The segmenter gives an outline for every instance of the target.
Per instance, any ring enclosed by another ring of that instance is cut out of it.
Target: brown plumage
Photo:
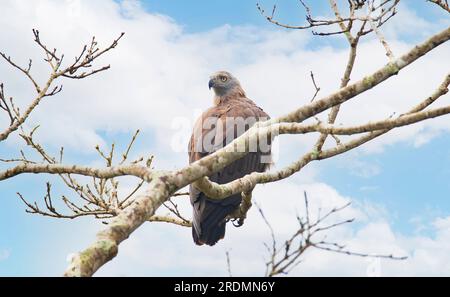
[[[189,145],[189,159],[190,163],[194,162],[211,153],[221,148],[246,131],[257,121],[270,119],[268,115],[251,100],[247,98],[238,80],[229,73],[221,71],[211,77],[209,87],[215,90],[214,106],[205,111],[195,124]],[[193,224],[192,231],[194,242],[199,245],[207,244],[212,246],[225,236],[226,218],[239,206],[242,199],[240,193],[218,201],[211,200],[203,193],[190,186],[190,197],[193,208]],[[241,159],[234,162],[215,174],[209,177],[211,181],[221,184],[227,183],[251,173],[265,171],[270,161],[270,140],[264,148],[258,144],[257,148]]]

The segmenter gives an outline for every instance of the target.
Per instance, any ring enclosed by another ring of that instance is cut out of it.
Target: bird
[[[268,114],[247,97],[238,79],[226,71],[219,71],[210,76],[209,89],[214,91],[213,106],[206,110],[196,121],[189,143],[189,164],[193,163],[225,146],[253,126],[256,122],[270,119]],[[213,246],[225,236],[227,217],[235,211],[240,205],[242,198],[240,193],[225,198],[221,200],[213,200],[190,184],[190,200],[193,208],[192,235],[195,244]],[[213,182],[220,184],[225,184],[254,172],[265,172],[271,164],[270,138],[264,141],[265,145],[261,145],[262,141],[258,140],[257,148],[253,150],[250,149],[248,154],[230,164],[218,172],[207,177]]]

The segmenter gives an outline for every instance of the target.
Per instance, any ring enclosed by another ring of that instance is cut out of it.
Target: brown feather
[[[245,93],[240,86],[225,96],[215,98],[215,105],[203,113],[194,126],[194,130],[189,143],[189,159],[190,163],[194,162],[211,153],[217,149],[206,149],[201,146],[201,141],[206,137],[212,133],[215,143],[221,147],[225,146],[234,139],[250,128],[249,124],[243,131],[239,131],[235,125],[227,125],[227,118],[238,119],[236,118],[248,119],[252,117],[259,121],[269,119],[269,116],[250,99],[246,98]],[[213,245],[219,240],[223,238],[225,234],[226,217],[234,211],[239,206],[242,199],[240,193],[219,201],[212,200],[198,190],[191,186],[190,191],[191,202],[194,208],[193,223],[193,237],[195,242],[200,245],[204,244]],[[211,181],[221,184],[227,183],[242,177],[253,172],[264,172],[269,164],[261,162],[262,155],[270,155],[270,151],[264,153],[259,151],[249,153],[244,157],[234,162],[219,172],[209,177]],[[210,118],[214,124],[209,127],[203,127],[203,123]],[[221,122],[224,131],[218,131]],[[227,133],[232,133],[232,137],[226,137]]]

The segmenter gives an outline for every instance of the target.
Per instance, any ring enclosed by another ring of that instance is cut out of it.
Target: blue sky
[[[271,26],[263,17],[262,19],[256,8],[256,3],[259,3],[267,12],[271,12],[273,5],[277,5],[277,10],[276,15],[282,20],[289,24],[297,24],[302,23],[305,15],[304,10],[299,7],[298,1],[279,1],[273,0],[251,1],[243,0],[245,1],[233,0],[227,1],[213,0],[209,1],[195,0],[188,1],[178,0],[163,1],[153,0],[142,1],[145,8],[152,12],[155,12],[170,16],[178,22],[185,26],[186,30],[192,32],[199,31],[220,26],[224,24],[238,25],[249,24],[266,27]],[[424,1],[412,0],[406,4],[419,13],[421,17],[432,20],[438,15],[442,16],[445,14],[437,9],[424,9],[425,6]],[[329,15],[328,5],[328,1],[309,1],[308,4],[313,11],[319,15],[325,12]]]
[[[68,83],[62,95],[43,104],[31,119],[32,123],[43,123],[38,136],[49,151],[56,153],[61,145],[65,145],[68,163],[92,164],[98,159],[93,150],[93,143],[105,145],[114,141],[123,148],[135,128],[142,128],[143,132],[135,147],[136,155],[155,153],[157,168],[173,169],[186,164],[185,152],[174,152],[169,146],[170,121],[177,116],[191,117],[193,108],[206,109],[211,95],[206,88],[207,74],[218,67],[235,69],[247,84],[254,100],[273,113],[283,113],[307,100],[312,91],[308,77],[310,70],[314,70],[323,85],[323,95],[335,89],[342,70],[337,59],[331,68],[326,62],[306,61],[299,54],[316,60],[346,57],[345,44],[338,36],[326,39],[314,37],[309,33],[288,31],[269,24],[260,16],[253,1],[148,0],[140,2],[141,6],[131,10],[125,6],[114,6],[110,0],[101,0],[96,5],[84,0],[79,3],[86,14],[71,18],[59,29],[44,21],[46,12],[38,7],[53,6],[55,10],[63,12],[79,2],[39,1],[28,11],[13,1],[8,2],[7,9],[31,14],[26,24],[9,22],[8,29],[18,33],[4,50],[23,58],[33,51],[30,29],[36,26],[53,42],[70,45],[82,42],[74,39],[95,34],[102,40],[107,40],[121,29],[128,35],[108,61],[113,67],[110,71],[86,82]],[[336,196],[335,201],[350,199],[355,202],[355,212],[369,213],[351,229],[347,230],[356,247],[365,247],[363,235],[360,243],[355,241],[372,226],[386,225],[396,237],[391,249],[411,252],[412,258],[420,262],[411,264],[417,274],[427,274],[431,268],[414,257],[426,248],[417,247],[423,238],[430,238],[441,252],[450,254],[448,247],[440,247],[440,235],[445,233],[447,226],[437,228],[438,223],[450,217],[450,132],[447,118],[416,130],[406,128],[375,145],[375,149],[360,149],[345,155],[315,164],[278,188],[277,196],[296,196],[304,189],[317,190],[317,197],[328,203],[326,192]],[[59,275],[65,268],[67,255],[85,247],[103,225],[95,220],[59,221],[26,214],[15,192],[20,192],[31,200],[42,201],[46,181],[53,181],[55,198],[68,192],[53,176],[21,176],[0,183],[0,275]],[[225,268],[199,267],[173,256],[180,254],[180,247],[167,247],[171,241],[181,246],[190,245],[190,231],[173,227],[147,224],[125,244],[124,253],[102,271],[100,275],[179,275],[226,274]],[[427,96],[439,83],[448,68],[448,47],[437,51],[406,73],[404,80],[399,79],[378,92],[370,93],[351,109],[361,108],[380,97],[395,96],[397,101],[390,106],[388,99],[381,104],[378,113],[359,115],[353,110],[344,111],[343,121],[355,116],[357,120],[382,116],[392,108],[409,106]],[[404,51],[427,36],[449,25],[448,16],[424,1],[405,1],[398,21],[386,29],[386,35],[398,52]],[[278,3],[278,16],[290,24],[303,22],[304,13],[295,0],[265,0],[260,2],[269,12],[274,3]],[[229,240],[213,250],[193,250],[187,253],[194,258],[206,252],[213,266],[220,262],[225,250],[232,246],[234,250],[244,249],[236,244],[246,230],[233,230]],[[361,63],[355,70],[355,78],[383,65],[383,52],[373,48],[373,64],[370,60],[373,47],[370,39],[362,46]],[[286,164],[308,146],[308,139],[283,144],[280,164]],[[156,237],[167,250],[159,264],[138,260],[146,255],[151,241]],[[5,78],[16,98],[28,94],[20,88],[26,83],[18,75]],[[20,142],[15,138],[0,146],[0,157],[17,155]],[[310,1],[313,12],[327,16],[327,1]],[[312,263],[313,274],[332,275],[340,273]],[[349,275],[364,275],[366,264],[353,259],[354,268]],[[90,19],[86,25],[81,25],[83,19],[96,14],[110,24],[111,30],[102,27],[100,21]],[[236,252],[236,269],[246,276],[244,265],[238,261],[249,256],[242,250],[242,255]],[[385,263],[387,274],[401,275],[403,270]],[[125,108],[119,104],[124,96],[140,107]],[[0,80],[12,71],[0,64]],[[285,68],[289,61],[301,61],[297,69]],[[267,99],[279,89],[281,90],[279,102]],[[441,67],[432,73],[424,75],[426,67]],[[261,194],[260,203],[272,204]],[[260,83],[257,79],[265,76],[268,83]],[[130,79],[122,83],[124,70]],[[177,75],[184,75],[183,83],[175,79]],[[109,103],[101,103],[102,98],[110,98]],[[113,14],[117,9],[124,17]],[[301,60],[309,65],[302,69]],[[185,94],[187,84],[192,92]],[[156,100],[167,93],[167,99]],[[132,60],[134,54],[142,60]],[[172,262],[182,261],[181,267]],[[25,49],[17,50],[21,44]]]

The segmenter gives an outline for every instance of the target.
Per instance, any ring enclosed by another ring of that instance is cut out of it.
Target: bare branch
[[[0,173],[0,181],[5,180],[18,175],[26,173],[32,173],[37,174],[37,173],[60,174],[75,174],[107,179],[122,176],[135,176],[145,180],[150,180],[153,173],[147,167],[134,165],[128,165],[105,168],[97,168],[75,165],[47,164],[33,164],[23,163]]]
[[[18,109],[14,109],[15,113],[14,118],[3,98],[2,101],[2,109],[8,112],[11,119],[11,124],[2,133],[0,130],[0,142],[6,139],[9,135],[15,131],[27,120],[30,115],[45,97],[55,96],[62,91],[62,86],[51,87],[55,80],[61,77],[65,77],[77,79],[82,79],[102,71],[109,69],[109,65],[86,73],[76,74],[80,69],[91,67],[92,62],[102,55],[108,52],[116,47],[119,41],[124,36],[124,32],[108,47],[102,50],[96,47],[97,43],[93,40],[89,51],[83,51],[84,59],[79,58],[76,63],[62,70],[60,68],[63,62],[64,55],[57,55],[57,49],[50,50],[41,40],[39,30],[33,29],[34,39],[37,45],[44,50],[46,56],[46,60],[51,66],[52,70],[47,81],[43,87],[39,86],[31,74],[32,61],[30,60],[27,68],[20,67],[17,63],[13,62],[11,58],[4,53],[0,52],[0,56],[12,66],[22,72],[33,84],[36,91],[37,95],[28,106],[23,114],[19,114]]]
[[[309,101],[312,102],[315,100],[319,93],[321,89],[320,86],[319,88],[316,82],[315,77],[312,71],[310,73],[311,79],[315,89],[315,92],[311,100]]]
[[[448,1],[449,0],[427,0],[427,1],[435,4],[439,6],[446,11],[450,13],[450,7]]]
[[[378,6],[373,6],[368,15],[357,14],[356,11],[362,10],[370,1],[349,1],[349,16],[343,17],[340,12],[335,1],[330,1],[330,7],[335,15],[335,19],[318,19],[312,16],[311,8],[303,1],[299,2],[306,12],[306,23],[303,25],[290,25],[282,22],[275,19],[276,5],[269,16],[259,3],[256,7],[264,18],[271,23],[282,28],[300,30],[320,28],[332,28],[332,31],[324,31],[320,32],[316,31],[312,31],[313,35],[320,36],[326,36],[343,34],[347,36],[350,41],[351,37],[351,31],[355,23],[356,22],[365,23],[370,20],[375,23],[377,27],[381,27],[383,25],[396,14],[396,8],[400,0],[389,0],[381,2]],[[373,30],[371,29],[366,31],[362,31],[360,35],[362,36],[372,32]],[[339,26],[339,31],[333,28],[337,25]]]
[[[233,277],[231,269],[231,264],[230,255],[229,251],[226,251],[227,267],[227,269],[229,277]]]
[[[380,136],[390,131],[391,127],[398,127],[404,124],[416,122],[428,118],[449,113],[449,107],[445,107],[427,111],[420,112],[448,92],[448,87],[450,83],[450,75],[447,75],[443,82],[433,94],[411,110],[406,114],[395,119],[390,119],[374,123],[369,123],[365,125],[352,127],[336,127],[328,129],[322,129],[318,127],[326,127],[321,123],[309,126],[295,123],[283,123],[276,127],[272,126],[268,126],[279,134],[288,133],[284,129],[290,126],[295,127],[301,127],[311,131],[313,130],[335,134],[347,134],[343,132],[361,132],[372,130],[374,132],[333,148],[320,152],[314,151],[304,155],[301,159],[285,168],[273,173],[253,173],[242,178],[226,184],[219,185],[211,182],[205,178],[196,181],[194,185],[210,197],[218,199],[222,199],[231,195],[252,189],[259,183],[269,183],[284,179],[296,173],[312,161],[330,158],[336,155],[344,153]],[[264,132],[258,131],[262,133],[271,133],[269,132]],[[383,127],[387,127],[383,131]]]
[[[424,55],[450,39],[450,28],[440,32],[395,60],[359,81],[348,85],[355,58],[357,40],[367,32],[364,28],[368,21],[374,22],[377,28],[387,21],[394,13],[398,1],[384,1],[375,8],[380,10],[378,15],[369,18],[358,16],[355,11],[361,9],[365,1],[350,1],[350,16],[343,16],[338,12],[335,20],[327,21],[308,19],[309,25],[321,26],[338,24],[354,48],[351,52],[340,90],[330,95],[301,107],[287,115],[257,124],[225,147],[182,169],[169,172],[155,171],[150,168],[152,158],[148,159],[146,166],[138,165],[145,160],[141,158],[128,165],[124,165],[138,133],[134,135],[119,165],[114,165],[115,145],[108,151],[97,150],[106,163],[106,168],[94,168],[75,165],[71,166],[62,164],[64,151],[60,152],[59,158],[51,156],[33,140],[34,129],[29,135],[22,134],[23,139],[43,158],[43,163],[30,161],[23,155],[18,165],[0,172],[0,181],[25,173],[43,173],[56,174],[86,202],[81,206],[64,197],[63,201],[75,215],[105,211],[94,215],[99,218],[113,217],[105,230],[97,234],[97,239],[91,246],[74,257],[65,275],[70,276],[90,276],[99,268],[116,256],[120,243],[129,237],[142,224],[149,221],[181,222],[187,226],[191,223],[181,215],[176,204],[169,199],[183,188],[192,183],[212,198],[221,199],[237,193],[243,193],[243,202],[236,217],[243,221],[251,205],[251,192],[257,184],[272,182],[289,177],[313,161],[328,158],[355,148],[394,128],[450,113],[450,108],[446,107],[424,111],[424,109],[448,91],[448,83],[407,114],[387,120],[347,127],[339,127],[333,125],[339,110],[338,106],[387,80]],[[250,142],[263,136],[275,137],[280,134],[319,133],[323,135],[355,134],[368,132],[368,134],[346,143],[337,140],[337,147],[322,151],[323,143],[296,162],[278,172],[254,173],[225,185],[219,185],[209,182],[207,178],[247,154]],[[95,59],[116,46],[123,34],[104,50],[100,50],[94,37],[89,45],[84,47],[73,63],[66,68],[62,67],[64,57],[42,43],[38,31],[34,31],[35,40],[44,51],[53,71],[50,78],[23,115],[10,103],[2,99],[1,108],[12,115],[12,125],[0,134],[0,141],[6,139],[8,135],[20,127],[43,98],[58,92],[59,88],[52,85],[58,77],[83,78],[103,70],[109,66],[91,70],[92,63]],[[282,263],[277,260],[275,252],[272,261],[275,273],[283,273],[299,262],[299,253],[292,250],[293,242],[304,234],[304,230],[322,232],[350,222],[350,220],[319,227],[306,213],[306,222],[299,218],[300,230],[286,241]],[[141,181],[124,202],[118,198],[119,180],[114,179],[121,176],[137,176]],[[308,125],[302,122],[332,108],[328,124],[319,123]],[[49,215],[64,216],[55,209],[48,185],[44,202]],[[155,217],[155,213],[165,202],[175,217]],[[92,176],[92,184],[82,185],[72,175]],[[318,247],[346,251],[323,241],[317,241]],[[37,204],[30,203],[20,196],[30,211],[41,212]],[[145,194],[133,197],[144,183],[149,183]],[[357,21],[362,25],[354,37],[352,31]],[[314,242],[309,240],[301,247],[306,248],[313,246]],[[235,152],[234,147],[245,147],[244,151]],[[319,90],[312,75],[312,79],[316,89],[316,97]],[[312,12],[302,1],[308,15]],[[275,7],[270,17],[272,21],[276,11]],[[277,251],[276,245],[272,245],[271,251]]]
[[[62,196],[62,200],[66,206],[72,213],[63,215],[47,205],[47,198],[50,194],[45,197],[44,200],[50,213],[46,211],[33,211],[32,213],[64,219],[71,219],[86,216],[93,216],[99,219],[111,218],[116,216],[124,209],[131,205],[133,201],[133,197],[144,184],[145,180],[143,178],[131,192],[122,199],[118,195],[119,181],[116,181],[114,177],[102,177],[95,173],[92,173],[92,184],[81,185],[79,181],[72,176],[72,172],[66,173],[58,171],[53,171],[51,174],[58,174],[67,187],[73,190],[81,199],[84,204],[82,205],[70,200],[66,196]],[[23,131],[21,135],[27,144],[41,156],[46,164],[42,164],[28,160],[23,154],[23,158],[15,160],[23,163],[36,165],[41,167],[46,166],[52,167],[52,171],[57,169],[54,168],[63,166],[57,163],[57,158],[50,156],[40,144],[36,143],[33,137],[38,127],[36,127],[28,134]],[[103,153],[97,146],[97,150],[106,162],[107,170],[113,167],[114,146],[113,144],[109,153]],[[125,167],[124,162],[127,158],[136,139],[137,134],[135,133],[127,150],[121,155],[126,158],[122,160],[117,167]],[[138,164],[142,162],[133,162],[129,168],[140,168],[138,171],[144,167]],[[85,171],[80,170],[80,168],[72,168],[79,175],[85,175]],[[64,150],[61,148],[59,157],[60,163],[62,162]],[[145,167],[150,173],[151,160],[147,163]],[[84,168],[84,170],[96,170],[91,168]],[[121,176],[130,174],[124,172]],[[176,195],[181,195],[184,193],[180,193]],[[59,170],[65,171],[60,168]]]
[[[31,71],[32,64],[32,60],[30,58],[28,66],[26,69],[19,66],[15,63],[14,63],[12,59],[4,53],[2,52],[0,52],[0,56],[4,58],[9,64],[23,73],[32,83],[35,88],[37,93],[39,94],[41,91],[39,86],[36,81],[31,75],[30,71]]]
[[[178,225],[184,227],[192,227],[192,222],[190,221],[181,220],[179,219],[167,216],[153,216],[148,219],[149,222],[160,222],[173,224]]]
[[[341,207],[334,208],[325,215],[321,216],[314,220],[311,219],[307,194],[304,192],[305,214],[305,218],[297,217],[299,226],[298,230],[289,238],[282,243],[284,244],[278,244],[274,235],[273,229],[260,208],[260,213],[264,221],[269,227],[271,232],[272,248],[268,248],[269,254],[269,259],[266,264],[266,276],[271,277],[284,274],[288,274],[302,262],[301,256],[308,250],[313,248],[330,252],[340,253],[350,256],[381,258],[393,260],[404,260],[408,257],[400,257],[392,255],[372,254],[356,252],[346,249],[345,246],[337,243],[329,243],[322,239],[317,241],[318,235],[325,231],[330,231],[354,221],[351,219],[345,220],[337,223],[325,224],[326,220],[331,218],[336,214],[347,208],[351,204],[347,204]]]

